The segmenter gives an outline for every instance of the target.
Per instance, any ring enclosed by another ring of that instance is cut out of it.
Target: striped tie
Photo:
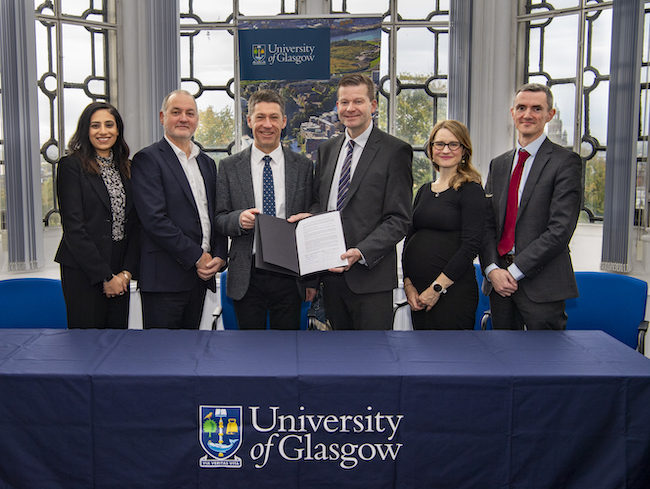
[[[263,214],[274,216],[276,215],[273,175],[271,167],[270,168],[271,157],[267,155],[263,158],[264,163],[263,176]]]
[[[342,168],[338,187],[337,210],[341,210],[350,185],[350,179],[352,158],[354,147],[354,141],[350,140],[348,144],[348,149]]]

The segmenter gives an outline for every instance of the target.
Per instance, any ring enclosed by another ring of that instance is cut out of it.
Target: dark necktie
[[[273,175],[271,167],[270,168],[271,157],[267,155],[263,158],[264,163],[263,176],[263,214],[275,216],[276,214]]]
[[[526,150],[519,149],[518,161],[514,171],[511,176],[508,192],[506,214],[503,232],[497,248],[499,255],[502,256],[511,251],[515,242],[515,231],[518,208],[518,193],[525,162],[530,155]]]
[[[339,212],[342,209],[350,184],[351,166],[354,147],[354,141],[350,140],[348,144],[348,149],[341,171],[338,189],[337,205],[336,208]]]

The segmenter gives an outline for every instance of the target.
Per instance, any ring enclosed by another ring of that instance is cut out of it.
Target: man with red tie
[[[486,278],[483,290],[490,298],[493,325],[495,329],[566,329],[565,299],[578,296],[568,245],[576,226],[580,208],[582,190],[581,185],[582,164],[579,155],[551,142],[544,133],[545,125],[554,117],[553,96],[548,86],[530,83],[520,88],[515,97],[511,113],[518,135],[517,148],[492,160],[485,188],[489,204],[480,259]]]

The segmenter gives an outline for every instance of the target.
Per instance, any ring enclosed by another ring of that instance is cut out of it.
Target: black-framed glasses
[[[440,151],[444,150],[445,146],[448,146],[451,151],[455,151],[462,147],[463,145],[459,142],[455,142],[445,143],[440,141],[436,141],[431,143],[431,146],[437,150]]]

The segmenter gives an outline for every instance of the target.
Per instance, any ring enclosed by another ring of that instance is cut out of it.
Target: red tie
[[[507,205],[505,221],[503,232],[497,248],[499,255],[502,256],[511,251],[515,242],[515,234],[516,220],[518,209],[518,192],[523,170],[524,163],[530,155],[527,151],[520,149],[517,164],[510,180],[508,192]]]

